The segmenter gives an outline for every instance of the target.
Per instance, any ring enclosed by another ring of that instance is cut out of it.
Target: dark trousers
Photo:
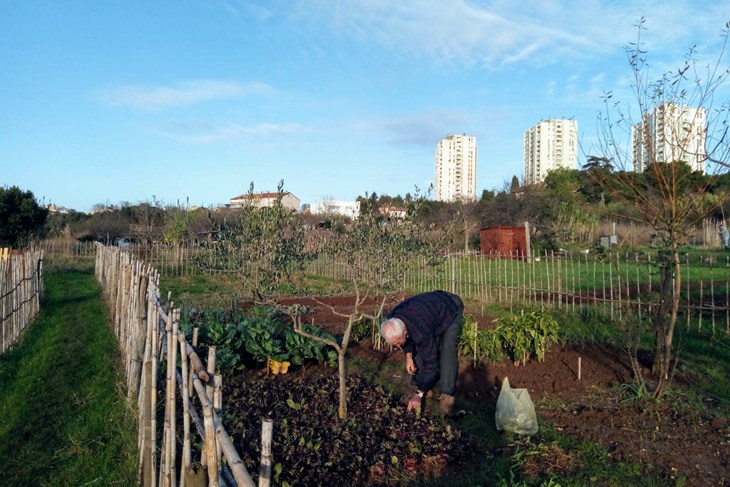
[[[458,341],[463,323],[463,305],[459,299],[460,308],[459,312],[447,329],[437,338],[439,347],[440,370],[439,373],[439,390],[441,394],[455,395],[459,364],[458,359]],[[422,368],[423,364],[419,355],[414,355],[414,361],[418,368]]]

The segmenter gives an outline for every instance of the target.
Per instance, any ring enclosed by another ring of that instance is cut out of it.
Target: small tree
[[[353,285],[355,300],[350,313],[341,313],[332,308],[333,313],[345,318],[342,340],[338,342],[307,333],[302,326],[301,317],[294,317],[295,331],[310,338],[327,344],[335,348],[338,354],[339,396],[339,419],[347,419],[347,369],[346,354],[354,325],[364,320],[370,320],[373,325],[373,336],[376,340],[379,336],[377,326],[387,302],[396,292],[405,292],[404,280],[408,275],[418,274],[424,277],[435,270],[436,265],[442,261],[446,238],[450,233],[450,226],[437,231],[434,226],[425,226],[417,220],[418,207],[425,199],[416,198],[407,202],[407,213],[405,218],[388,221],[381,218],[374,212],[366,213],[349,225],[332,234],[324,251],[334,261],[345,267]],[[368,298],[380,296],[374,309],[365,309]]]
[[[613,93],[605,94],[606,113],[600,124],[601,158],[592,159],[598,168],[602,160],[616,167],[619,171],[596,171],[592,173],[604,189],[636,211],[644,222],[652,227],[660,239],[659,281],[659,302],[652,318],[655,338],[653,372],[657,380],[651,393],[657,398],[664,396],[670,377],[674,333],[677,320],[682,279],[680,248],[686,243],[690,229],[722,203],[722,196],[708,192],[708,186],[683,160],[698,160],[713,170],[726,170],[730,165],[728,157],[728,101],[715,106],[715,96],[730,72],[724,65],[723,56],[727,44],[729,23],[725,25],[720,50],[716,60],[703,69],[697,65],[695,49],[690,49],[678,71],[666,72],[656,80],[649,80],[649,68],[641,37],[645,22],[643,17],[638,24],[638,39],[626,49],[633,80],[634,107],[637,113],[632,118],[630,105],[612,101]],[[655,125],[651,122],[658,110],[676,110],[694,118],[667,127],[666,146],[660,148],[654,141]],[[697,144],[694,129],[701,119],[700,112],[688,108],[704,108],[707,114],[706,129],[706,144]],[[637,162],[644,165],[642,178],[629,170]],[[634,133],[633,145],[623,144],[620,136]]]
[[[271,207],[258,207],[254,202],[253,193],[254,185],[250,184],[248,203],[240,209],[236,221],[231,224],[225,223],[219,230],[221,239],[209,244],[215,255],[213,260],[200,259],[199,263],[205,267],[222,268],[236,272],[240,279],[242,290],[250,295],[255,302],[273,304],[282,292],[282,285],[293,282],[296,271],[302,271],[309,258],[314,257],[304,252],[304,229],[291,210],[282,205],[283,189],[283,180],[278,185],[277,197]]]
[[[162,242],[174,249],[175,253],[174,257],[176,265],[181,266],[183,258],[182,250],[186,243],[191,242],[190,228],[195,219],[195,215],[186,208],[179,207],[169,207],[166,211],[166,222],[162,236]]]
[[[38,237],[46,221],[48,210],[39,206],[32,192],[22,190],[16,186],[0,188],[0,246],[20,247],[28,245],[34,237]]]
[[[583,243],[590,240],[598,224],[598,219],[594,210],[585,205],[585,200],[581,192],[581,173],[573,169],[561,168],[550,172],[545,178],[542,199],[544,203],[536,213],[541,216],[537,220],[546,228],[551,235],[556,235],[560,242]]]

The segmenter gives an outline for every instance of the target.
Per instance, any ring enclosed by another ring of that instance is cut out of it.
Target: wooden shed
[[[480,248],[483,255],[488,256],[508,257],[517,258],[525,258],[529,256],[529,243],[526,235],[526,231],[525,227],[516,227],[499,226],[480,229]]]

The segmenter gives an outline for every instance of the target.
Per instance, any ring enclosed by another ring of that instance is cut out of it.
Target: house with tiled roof
[[[281,203],[283,207],[295,212],[299,210],[301,203],[299,198],[289,192],[278,193],[276,192],[266,192],[262,193],[247,193],[236,196],[230,199],[230,206],[235,207],[252,206],[259,208],[273,207],[277,199],[281,195]]]
[[[405,208],[393,205],[381,205],[378,209],[379,213],[383,216],[390,219],[402,219],[406,217],[407,213]]]

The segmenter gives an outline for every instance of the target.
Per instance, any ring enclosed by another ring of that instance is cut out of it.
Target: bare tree
[[[730,167],[728,129],[728,101],[718,102],[721,87],[729,73],[724,57],[730,24],[725,25],[719,52],[712,62],[702,67],[695,48],[690,48],[679,69],[663,73],[657,80],[650,78],[647,52],[643,48],[642,37],[645,21],[643,17],[637,24],[637,40],[626,48],[632,79],[633,103],[615,102],[611,91],[604,96],[606,111],[599,119],[599,150],[605,166],[617,171],[592,171],[605,191],[635,210],[642,221],[653,228],[661,245],[659,264],[659,302],[653,313],[652,323],[655,340],[652,372],[656,379],[650,391],[656,399],[663,396],[669,383],[674,339],[682,281],[680,249],[686,242],[691,229],[721,204],[724,196],[708,191],[707,178],[698,177],[706,165],[709,174],[717,174]],[[707,143],[697,142],[705,134]],[[631,169],[643,171],[639,176]],[[660,130],[664,139],[658,141]]]
[[[373,325],[373,337],[377,342],[378,336],[377,326],[386,304],[397,292],[404,292],[404,278],[409,275],[427,276],[443,258],[444,249],[449,241],[443,237],[448,235],[453,225],[437,231],[430,225],[425,225],[416,218],[418,205],[424,201],[417,198],[409,202],[406,216],[402,219],[384,220],[374,212],[365,213],[351,224],[334,232],[323,251],[334,261],[346,269],[352,283],[355,294],[355,301],[349,313],[341,313],[332,308],[333,312],[346,319],[341,341],[330,340],[308,333],[303,328],[300,316],[293,315],[295,332],[334,347],[338,354],[339,392],[339,419],[347,419],[347,399],[346,392],[347,370],[346,354],[354,324],[369,319]],[[375,307],[371,303],[370,298],[377,298]]]
[[[470,252],[469,245],[470,237],[479,232],[479,224],[477,202],[469,201],[462,199],[458,199],[457,204],[459,208],[459,215],[463,224],[463,230],[464,244],[463,251],[466,255]]]

